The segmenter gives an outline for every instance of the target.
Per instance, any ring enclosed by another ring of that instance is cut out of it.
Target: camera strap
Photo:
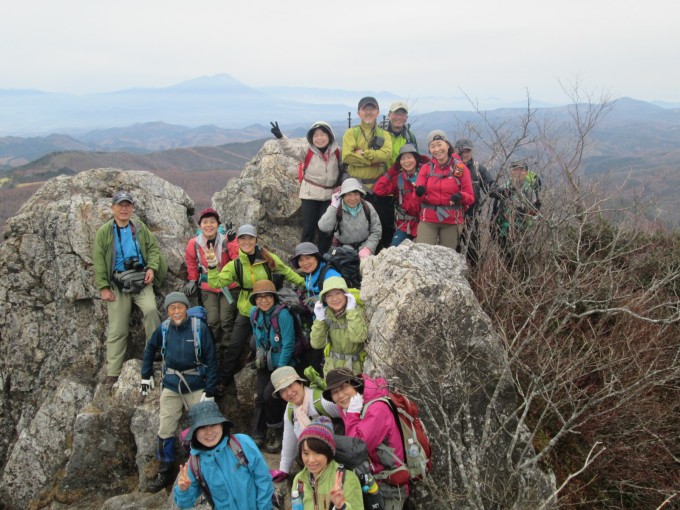
[[[139,249],[138,240],[136,234],[136,230],[133,223],[131,221],[127,224],[130,226],[132,236],[132,240],[135,248],[136,256],[139,262],[140,258],[141,260]],[[122,259],[124,264],[126,259],[125,254],[123,250],[123,243],[121,233],[121,229],[114,220],[114,228],[116,232],[118,239],[118,245],[120,249]]]

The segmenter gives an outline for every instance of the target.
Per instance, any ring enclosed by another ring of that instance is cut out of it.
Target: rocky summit
[[[192,200],[182,190],[149,173],[98,168],[73,176],[50,179],[7,224],[0,252],[0,423],[5,433],[0,438],[1,491],[4,508],[97,509],[169,508],[169,493],[151,495],[141,492],[156,472],[153,440],[158,424],[158,387],[146,399],[139,394],[140,360],[145,340],[139,315],[134,314],[127,360],[118,381],[111,390],[103,384],[105,373],[106,307],[94,285],[91,254],[96,229],[110,217],[110,196],[119,189],[129,190],[136,199],[135,213],[156,235],[169,267],[168,277],[157,293],[159,308],[164,294],[181,288],[184,247],[195,231]],[[434,467],[428,480],[418,485],[415,497],[417,507],[462,509],[503,508],[537,508],[554,490],[554,479],[531,462],[534,453],[524,431],[514,425],[513,415],[519,404],[508,378],[507,355],[465,278],[465,260],[450,249],[407,243],[366,260],[361,294],[371,323],[367,370],[387,377],[418,404],[432,443]],[[241,174],[212,199],[224,218],[237,224],[255,223],[266,244],[286,260],[301,235],[296,179],[297,162],[283,156],[275,142],[268,142]],[[249,396],[238,403],[220,403],[242,432],[249,418]],[[253,394],[246,369],[239,376],[239,395]]]

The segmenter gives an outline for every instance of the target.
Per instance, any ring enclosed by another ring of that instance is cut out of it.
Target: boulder
[[[420,486],[418,504],[430,508],[480,509],[489,508],[538,508],[554,490],[554,477],[530,463],[535,451],[525,440],[527,430],[516,426],[514,417],[520,408],[509,373],[506,352],[488,317],[483,311],[465,277],[467,267],[464,257],[445,247],[405,242],[398,247],[385,250],[364,262],[361,294],[370,320],[367,369],[394,380],[397,388],[419,405],[421,418],[432,442],[434,467],[429,482]]]

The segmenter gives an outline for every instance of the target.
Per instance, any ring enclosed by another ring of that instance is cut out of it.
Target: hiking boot
[[[267,440],[265,450],[268,453],[274,454],[280,452],[282,448],[282,443],[283,427],[269,427],[267,431]]]
[[[157,475],[147,486],[146,492],[156,493],[162,490],[173,483],[173,479],[171,476],[169,469],[165,471],[159,471]]]
[[[255,444],[260,450],[264,449],[265,445],[265,438],[262,436],[252,436],[252,438]]]
[[[109,389],[112,389],[114,385],[118,380],[119,376],[107,376],[104,381],[104,385]]]

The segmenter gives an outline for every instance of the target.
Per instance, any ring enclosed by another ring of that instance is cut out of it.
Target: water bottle
[[[298,491],[299,490],[293,489],[291,495],[291,506],[292,510],[303,510],[304,507],[302,499]]]
[[[377,483],[370,473],[365,473],[367,474],[362,475],[362,492],[372,494],[378,493],[379,487]]]
[[[418,457],[420,452],[418,446],[415,442],[413,438],[412,438],[408,440],[409,444],[409,446],[407,450],[407,455],[410,457],[414,458]]]

